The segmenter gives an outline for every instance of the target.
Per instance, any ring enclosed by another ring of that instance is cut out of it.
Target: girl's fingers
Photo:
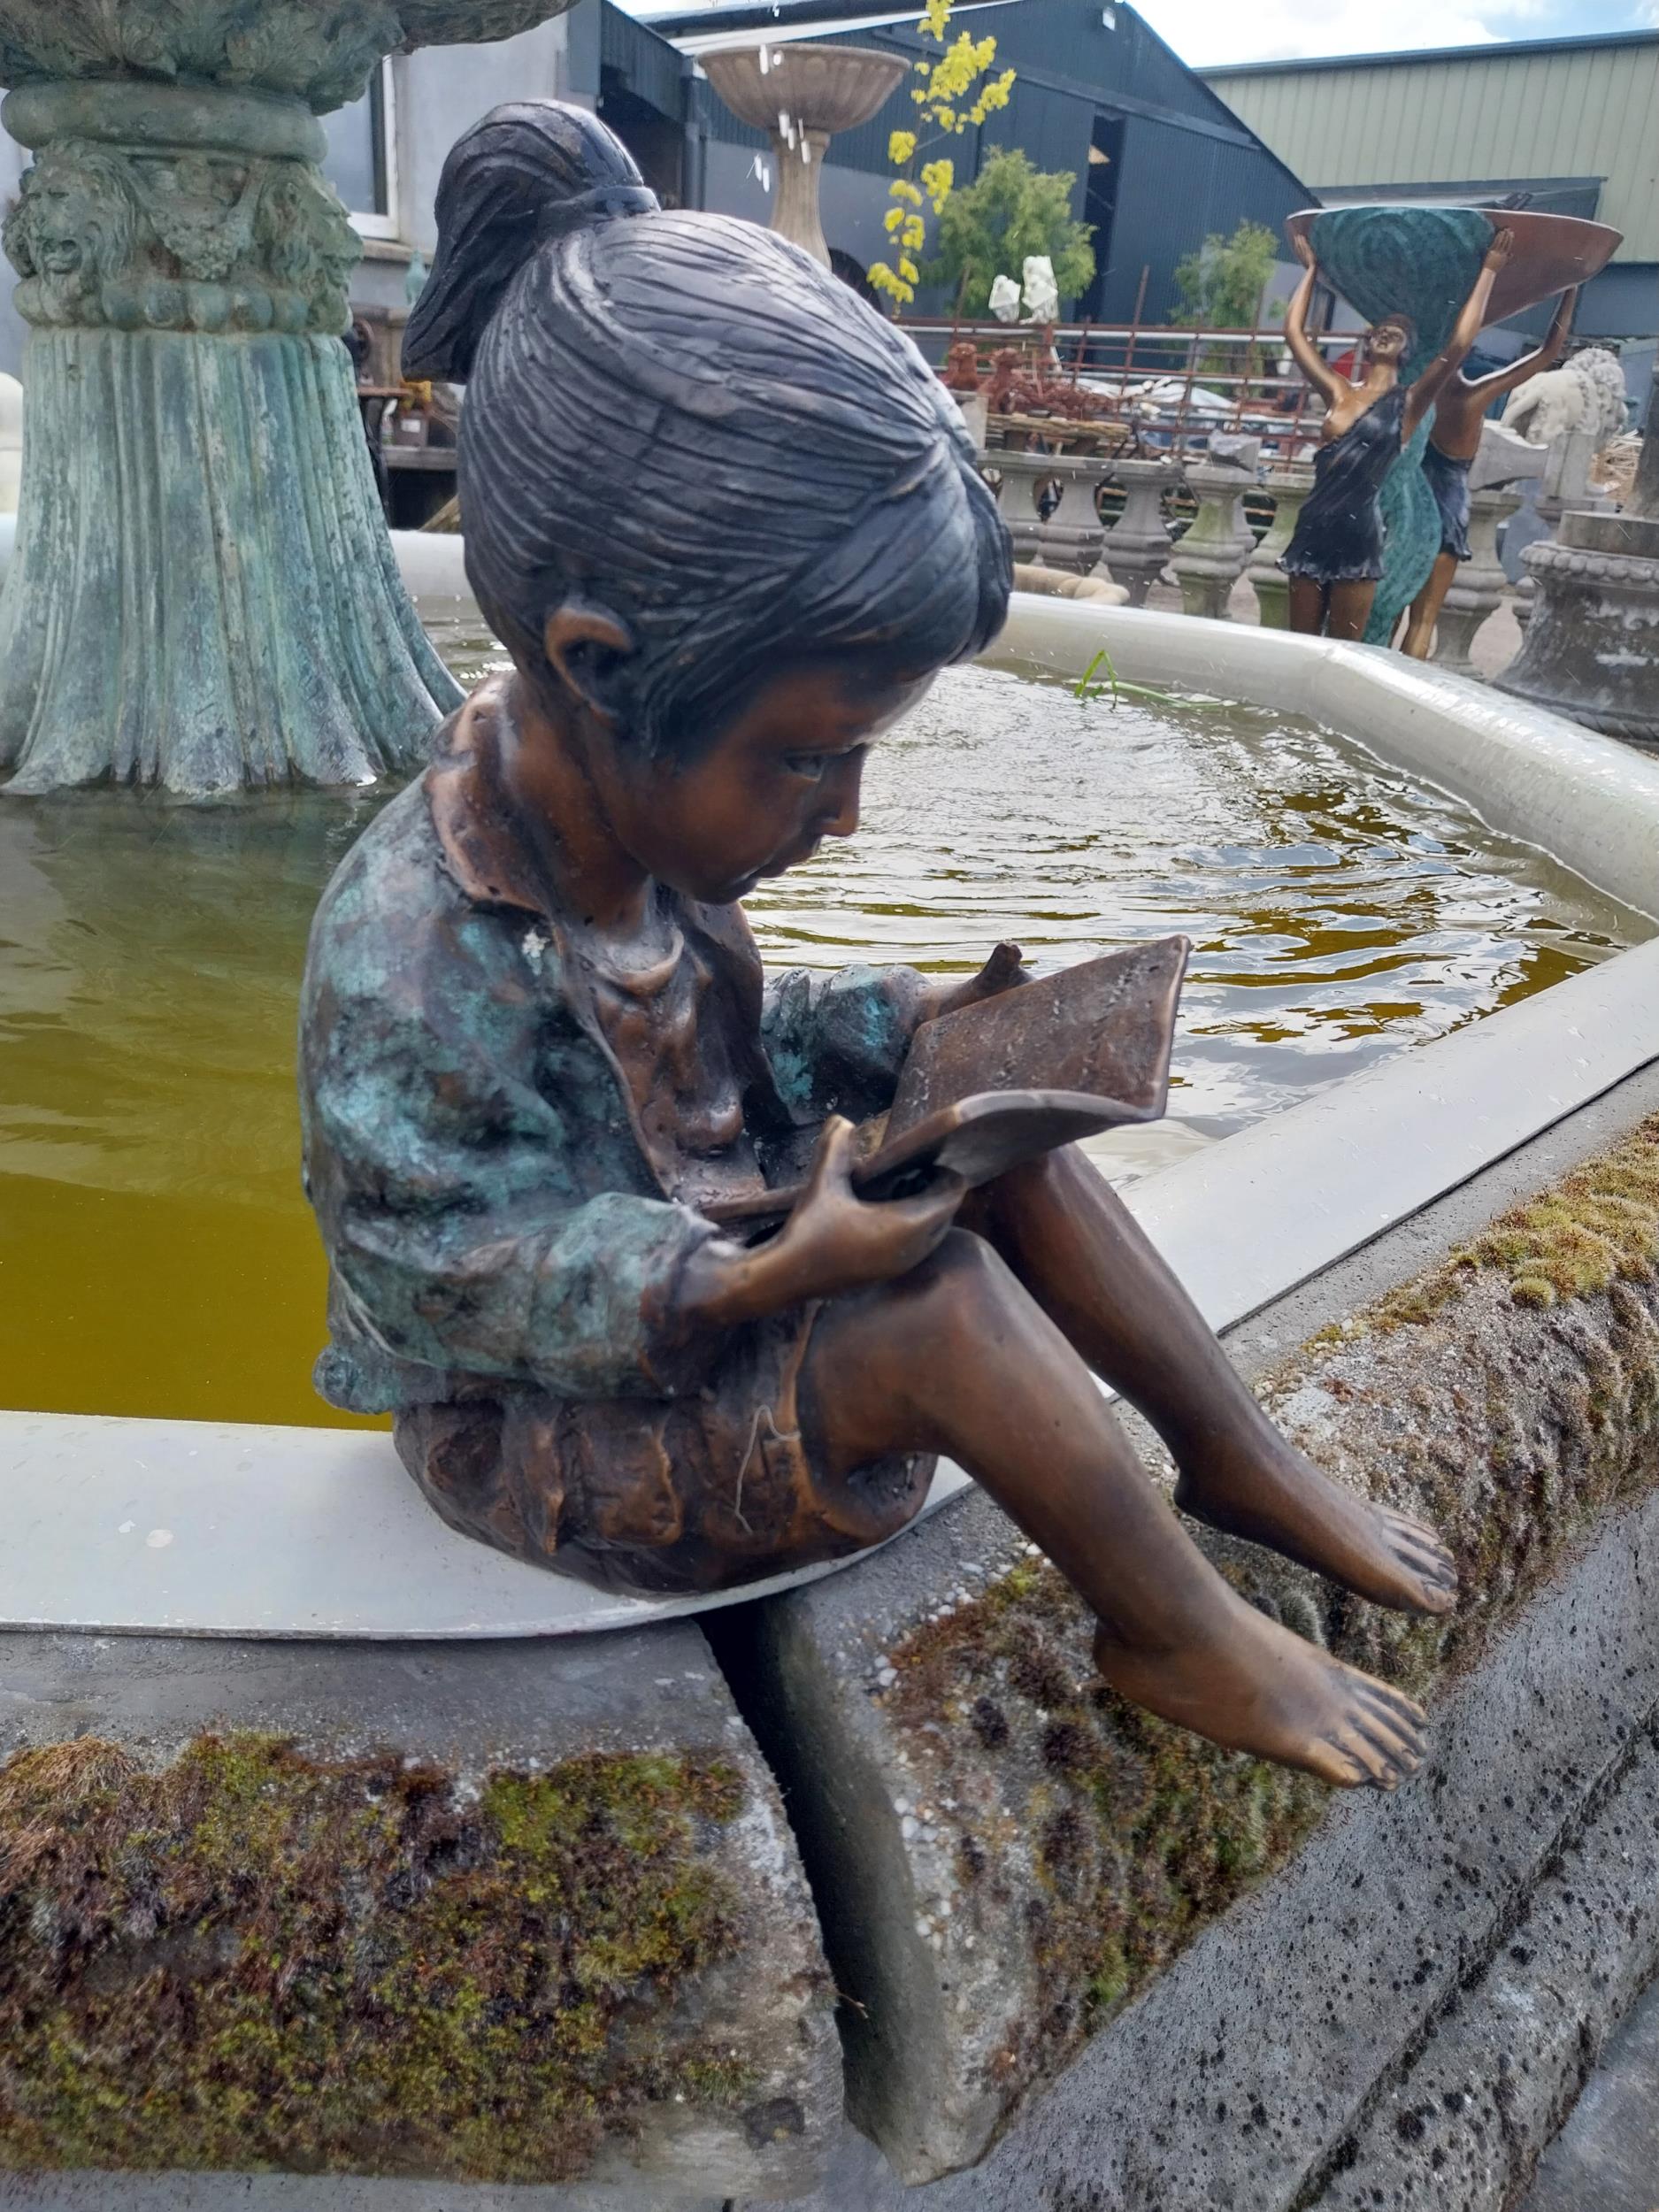
[[[941,1171],[926,1191],[913,1198],[877,1202],[884,1214],[898,1225],[923,1232],[934,1227],[949,1227],[966,1194],[966,1186],[961,1176]]]
[[[853,1124],[843,1117],[833,1114],[826,1118],[808,1176],[808,1197],[814,1196],[827,1189],[851,1187],[851,1151],[854,1136]]]

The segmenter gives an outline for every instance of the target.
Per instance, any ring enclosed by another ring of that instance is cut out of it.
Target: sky
[[[1202,67],[1233,63],[1588,35],[1659,26],[1659,0],[1390,0],[1381,7],[1373,0],[1133,0],[1141,14],[1190,65]]]
[[[1659,26],[1659,0],[1133,0],[1139,12],[1188,65],[1199,68],[1225,64],[1586,35]],[[620,0],[631,12],[648,17],[669,5],[695,4],[695,0]]]

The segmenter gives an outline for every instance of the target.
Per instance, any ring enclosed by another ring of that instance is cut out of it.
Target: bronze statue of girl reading
[[[1443,348],[1408,388],[1400,383],[1401,366],[1416,344],[1416,323],[1404,312],[1384,315],[1364,334],[1362,376],[1355,382],[1334,370],[1306,333],[1306,318],[1318,273],[1311,248],[1300,233],[1292,241],[1305,270],[1286,314],[1286,335],[1292,355],[1326,406],[1315,464],[1315,482],[1280,564],[1289,578],[1289,626],[1294,631],[1353,641],[1363,640],[1383,568],[1384,533],[1379,499],[1389,471],[1467,357],[1481,329],[1496,274],[1509,261],[1514,239],[1508,229],[1497,232]]]
[[[895,1533],[918,1511],[937,1453],[956,1457],[1059,1566],[1098,1617],[1101,1671],[1125,1695],[1215,1740],[1349,1784],[1393,1785],[1418,1763],[1424,1716],[1409,1700],[1277,1625],[1234,1594],[1145,1475],[1094,1380],[1099,1374],[1146,1411],[1175,1453],[1184,1511],[1303,1561],[1378,1603],[1439,1615],[1455,1601],[1452,1562],[1431,1531],[1339,1489],[1275,1432],[1195,1310],[1094,1169],[1061,1148],[969,1192],[951,1175],[879,1202],[855,1190],[851,1120],[883,1112],[919,1025],[1021,980],[1011,949],[956,985],[902,969],[765,978],[739,902],[749,888],[856,829],[867,755],[944,667],[981,649],[1006,617],[1010,544],[951,403],[910,342],[788,243],[746,222],[658,208],[620,144],[586,111],[537,103],[497,110],[451,153],[438,200],[442,245],[406,341],[411,373],[466,380],[459,459],[469,578],[515,669],[482,687],[447,726],[434,764],[358,841],[323,899],[308,960],[302,1051],[308,1185],[332,1261],[331,1330],[319,1383],[338,1404],[392,1411],[403,1463],[450,1524],[519,1556],[617,1589],[704,1593],[863,1549]],[[803,1137],[810,1171],[777,1233],[749,1242],[718,1221],[799,1174]]]

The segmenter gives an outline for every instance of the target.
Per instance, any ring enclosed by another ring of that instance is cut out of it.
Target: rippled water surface
[[[1525,848],[1494,837],[1466,810],[1382,768],[1355,746],[1268,713],[1079,705],[1067,692],[977,670],[954,672],[872,758],[860,836],[757,895],[749,908],[768,962],[832,966],[856,957],[968,968],[1004,935],[1044,965],[1178,928],[1194,939],[1170,1125],[1117,1158],[1130,1171],[1233,1129],[1403,1044],[1437,1035],[1558,979],[1649,928]],[[311,1422],[330,1418],[308,1386],[322,1330],[323,1266],[298,1180],[292,1030],[306,931],[318,891],[374,805],[318,794],[197,810],[93,794],[0,807],[0,1404],[66,1410]]]

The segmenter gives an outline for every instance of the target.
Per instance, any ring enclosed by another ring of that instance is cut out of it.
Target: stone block
[[[402,2212],[509,2201],[582,2212],[588,2189],[623,2184],[634,2205],[800,2193],[816,2180],[841,2105],[838,2057],[816,1922],[776,1792],[696,1628],[676,1623],[643,1632],[544,1641],[343,1645],[15,1633],[0,1638],[0,1881],[8,1906],[0,1932],[0,2156],[18,2202],[120,2207],[117,2181],[86,2170],[155,2171],[186,2201],[180,2168],[219,2175],[188,2187],[270,2188],[253,2175],[365,2177],[317,2201]]]
[[[1342,1480],[1438,1523],[1460,1556],[1466,1597],[1449,1625],[1382,1615],[1245,1546],[1202,1539],[1238,1586],[1302,1632],[1431,1698],[1434,1755],[1398,1797],[1333,1800],[1314,1783],[1210,1747],[1121,1704],[1092,1678],[1083,1609],[983,1497],[972,1496],[851,1571],[755,1609],[726,1633],[746,1636],[744,1698],[792,1804],[844,2008],[850,2116],[880,2147],[899,2178],[821,2193],[815,2205],[884,2212],[927,2181],[929,2212],[1078,2201],[1101,2212],[1141,2212],[1154,2203],[1272,2212],[1292,2206],[1362,2126],[1372,2100],[1494,1947],[1659,1701],[1659,1657],[1644,1589],[1659,1566],[1659,1125],[1651,1124],[1402,1290],[1388,1290],[1353,1325],[1340,1279],[1323,1286],[1325,1328],[1258,1382],[1283,1424]],[[1438,1210],[1470,1235],[1474,1186]],[[1391,1240],[1422,1265],[1423,1220]]]

